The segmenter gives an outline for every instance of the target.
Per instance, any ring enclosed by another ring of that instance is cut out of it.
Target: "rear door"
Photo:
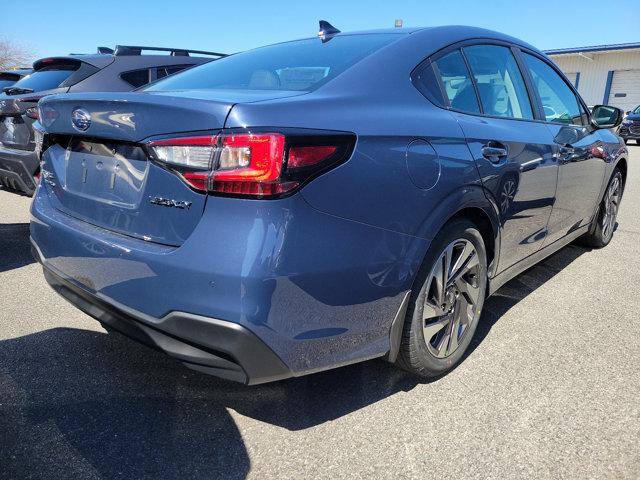
[[[448,52],[435,62],[449,106],[462,128],[486,190],[498,206],[502,228],[500,256],[497,273],[537,251],[547,234],[547,226],[555,195],[558,167],[551,141],[551,136],[545,124],[537,121],[537,109],[529,94],[520,68],[513,51],[508,45],[471,43]]]
[[[537,55],[523,52],[522,56],[531,77],[535,93],[540,99],[547,127],[552,136],[554,150],[560,166],[556,199],[549,223],[549,234],[545,243],[552,243],[582,226],[589,224],[598,203],[606,169],[606,155],[598,131],[590,128],[586,109],[573,90],[551,64]]]

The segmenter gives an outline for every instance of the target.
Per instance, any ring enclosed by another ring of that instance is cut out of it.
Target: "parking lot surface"
[[[328,478],[584,478],[640,479],[640,247],[640,146],[630,146],[629,176],[613,242],[601,251],[571,245],[506,285],[488,301],[469,355],[456,370],[435,382],[423,382],[378,360],[300,378],[250,388],[192,372],[165,356],[101,328],[99,324],[64,301],[46,285],[39,266],[31,258],[28,239],[29,198],[0,191],[0,478]]]

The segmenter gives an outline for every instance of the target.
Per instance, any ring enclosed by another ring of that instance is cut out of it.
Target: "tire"
[[[396,363],[399,367],[423,377],[430,378],[438,377],[453,369],[465,354],[478,324],[487,289],[487,255],[482,237],[475,224],[465,219],[456,219],[446,224],[433,240],[414,283],[403,331],[398,357]],[[438,285],[443,283],[442,267],[448,263],[449,279],[457,278],[464,269],[461,265],[471,267],[447,289],[439,289]],[[467,307],[472,304],[475,300],[475,306]],[[455,330],[455,337],[451,334]]]
[[[624,138],[623,140],[625,145],[627,145],[629,141],[628,139]]]
[[[636,139],[636,145],[640,145],[640,139]]]
[[[607,185],[603,198],[598,207],[598,211],[595,217],[595,224],[589,232],[581,240],[582,243],[590,247],[601,248],[607,245],[612,239],[615,228],[617,215],[624,188],[623,179],[620,170],[616,167]]]

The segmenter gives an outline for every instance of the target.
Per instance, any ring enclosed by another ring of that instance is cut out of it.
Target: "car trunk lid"
[[[236,99],[229,96],[223,100],[215,100],[210,93],[192,94],[160,95],[134,92],[125,94],[76,94],[46,97],[40,105],[41,121],[46,131],[49,147],[43,156],[42,180],[54,205],[58,210],[102,228],[149,241],[175,246],[181,245],[195,228],[204,210],[206,194],[192,190],[174,170],[151,159],[146,142],[152,138],[189,132],[198,132],[203,135],[215,135],[224,126],[226,118]]]

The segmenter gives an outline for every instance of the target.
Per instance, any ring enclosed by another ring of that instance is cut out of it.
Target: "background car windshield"
[[[633,113],[638,114],[640,114],[640,106],[638,106],[634,111],[633,109]]]
[[[399,38],[398,34],[370,34],[337,36],[324,43],[318,38],[283,43],[236,54],[178,74],[149,86],[146,91],[157,91],[197,89],[285,90],[304,91],[314,90],[339,74],[358,61],[383,46]]]
[[[21,88],[27,88],[33,90],[34,92],[56,88],[74,72],[79,67],[75,65],[58,65],[56,66],[46,67],[35,72],[21,79],[12,85],[12,87]]]

